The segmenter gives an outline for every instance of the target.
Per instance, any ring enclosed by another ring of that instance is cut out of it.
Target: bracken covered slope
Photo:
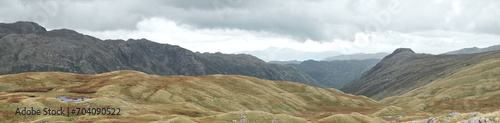
[[[164,76],[150,75],[135,71],[117,71],[95,75],[89,75],[55,72],[41,72],[14,74],[0,76],[0,122],[39,122],[44,121],[53,122],[57,121],[80,122],[92,121],[103,122],[230,122],[306,122],[313,121],[336,122],[385,122],[385,120],[373,114],[379,114],[383,112],[385,106],[371,99],[365,97],[346,94],[334,89],[324,89],[291,82],[265,80],[247,76],[231,75],[185,76]],[[14,115],[17,107],[33,107],[37,109],[67,107],[71,109],[78,108],[121,108],[121,115],[91,115],[77,116],[73,115],[67,116],[24,116]],[[81,102],[64,102],[58,99],[59,96],[67,96],[71,98],[88,97],[92,99]]]
[[[85,74],[96,74],[120,70],[134,70],[157,75],[187,75],[230,74],[252,76],[265,79],[299,82],[314,86],[322,86],[306,74],[293,67],[281,65],[268,64],[258,58],[248,55],[214,54],[206,53],[202,54],[193,52],[178,46],[157,43],[144,39],[136,40],[130,39],[126,41],[122,40],[107,40],[103,41],[93,37],[81,34],[72,30],[62,29],[49,31],[35,23],[29,22],[19,22],[10,24],[0,23],[0,67],[0,74],[10,74],[26,72],[35,72],[50,71],[67,72]]]

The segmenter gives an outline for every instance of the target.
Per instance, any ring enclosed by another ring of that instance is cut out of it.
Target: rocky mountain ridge
[[[228,54],[213,54],[209,53],[203,54],[195,53],[179,46],[158,43],[144,39],[114,40],[102,40],[67,29],[61,29],[48,31],[44,28],[37,24],[32,22],[18,22],[10,24],[0,24],[0,67],[0,74],[10,74],[28,72],[54,71],[87,74],[96,74],[120,70],[134,70],[157,75],[184,75],[195,76],[213,74],[231,74],[251,76],[266,79],[299,82],[314,86],[322,86],[306,74],[291,66],[268,64],[258,58],[248,55],[240,54],[236,55]]]

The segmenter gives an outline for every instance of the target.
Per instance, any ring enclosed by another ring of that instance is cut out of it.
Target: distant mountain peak
[[[46,32],[46,29],[38,24],[33,22],[17,21],[19,22],[13,23],[1,23],[0,26],[0,33],[15,33],[26,34],[33,33]]]
[[[415,53],[412,49],[408,48],[399,48],[395,50],[392,54],[396,54],[408,52],[415,54]]]
[[[399,48],[397,49],[391,54],[385,57],[386,58],[390,58],[397,55],[412,55],[416,54],[412,49],[408,48]]]

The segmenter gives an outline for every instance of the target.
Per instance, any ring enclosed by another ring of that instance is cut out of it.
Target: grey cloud
[[[498,18],[500,18],[499,2],[494,0],[472,1],[460,0],[456,1],[446,0],[439,2],[432,0],[409,1],[385,0],[376,1],[372,0],[290,0],[286,1],[278,0],[156,0],[143,1],[121,0],[59,1],[22,0],[18,1],[0,1],[0,12],[7,13],[0,20],[13,22],[18,20],[43,21],[44,19],[35,19],[35,16],[45,18],[43,25],[49,28],[63,28],[82,29],[94,31],[113,30],[121,29],[126,30],[134,30],[137,23],[145,18],[160,17],[175,21],[180,24],[185,24],[202,29],[237,29],[253,31],[261,31],[293,38],[300,42],[308,39],[316,41],[331,41],[335,39],[354,40],[354,34],[358,32],[389,31],[394,31],[406,33],[438,30],[493,34],[500,35],[500,26]],[[390,11],[393,2],[399,3],[400,11],[396,12]],[[460,2],[460,14],[454,14],[454,2]],[[53,10],[55,5],[58,10]],[[391,17],[387,21],[387,15]]]

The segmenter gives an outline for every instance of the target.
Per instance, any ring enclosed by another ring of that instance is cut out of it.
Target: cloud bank
[[[196,51],[210,51],[235,52],[247,50],[264,49],[271,46],[278,47],[287,47],[299,50],[310,51],[324,51],[331,50],[346,53],[369,52],[387,52],[399,47],[412,47],[418,52],[437,53],[473,46],[485,47],[497,43],[500,35],[500,1],[492,0],[473,1],[467,0],[422,0],[418,1],[402,0],[292,0],[285,1],[281,0],[161,0],[136,1],[132,0],[89,0],[81,1],[51,0],[47,1],[37,0],[0,1],[0,12],[5,13],[0,19],[1,22],[13,22],[21,20],[34,21],[50,29],[63,28],[73,29],[94,35],[100,38],[146,38],[165,43],[170,43],[180,45]],[[439,48],[446,45],[448,48]],[[212,47],[216,48],[207,48],[203,46]]]

